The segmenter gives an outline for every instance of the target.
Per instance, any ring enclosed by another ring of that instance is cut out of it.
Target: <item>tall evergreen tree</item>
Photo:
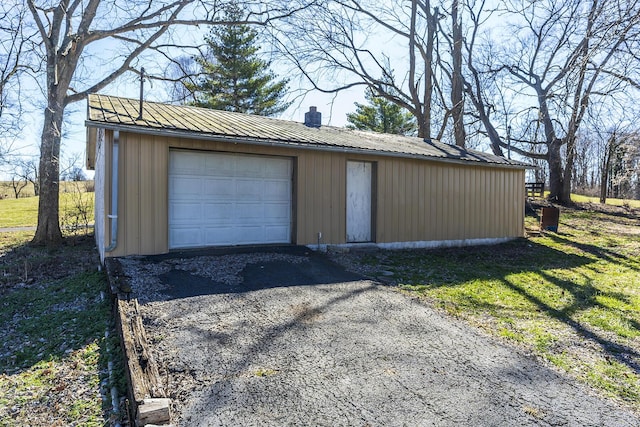
[[[201,68],[202,78],[195,84],[185,84],[186,88],[194,94],[194,105],[208,108],[268,116],[276,115],[284,111],[291,104],[281,101],[287,90],[288,79],[276,80],[277,76],[269,69],[271,63],[259,58],[258,33],[248,25],[238,24],[230,24],[212,28],[209,36],[205,39],[208,46],[207,55],[195,59]],[[225,19],[229,22],[242,21],[242,11],[235,5],[228,8]]]
[[[356,107],[356,112],[347,114],[348,128],[362,130],[368,130],[381,133],[385,133],[407,135],[414,135],[417,131],[417,127],[415,117],[410,113],[398,105],[391,102],[380,96],[376,96],[372,89],[368,88],[365,94],[365,98],[368,102],[368,104],[355,103]]]

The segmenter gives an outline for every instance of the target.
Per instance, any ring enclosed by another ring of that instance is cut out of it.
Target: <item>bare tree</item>
[[[606,146],[606,150],[602,166],[602,176],[600,186],[600,202],[605,203],[609,194],[616,198],[633,198],[637,197],[640,174],[639,168],[640,164],[640,136],[637,132],[620,134],[614,131],[610,133]]]
[[[26,24],[29,12],[25,9],[16,9],[16,3],[12,1],[0,3],[0,165],[9,163],[8,157],[11,152],[13,139],[18,135],[22,127],[21,116],[22,112],[21,91],[21,75],[26,72],[34,72],[39,65],[31,61],[35,44],[36,32]]]
[[[545,159],[549,168],[550,198],[563,203],[569,203],[576,152],[577,137],[589,108],[595,103],[607,102],[633,83],[626,79],[624,69],[631,54],[628,47],[637,41],[640,21],[640,4],[636,1],[624,1],[594,0],[587,2],[579,0],[560,2],[549,0],[535,2],[514,0],[505,2],[504,15],[515,17],[510,31],[511,47],[497,54],[498,66],[491,71],[497,74],[504,73],[513,93],[523,100],[529,99],[530,108],[523,108],[517,120],[523,133],[532,127],[541,128],[541,140],[529,141],[521,137],[515,141],[544,145],[545,151],[541,154],[517,146],[512,149],[528,157]]]
[[[616,131],[610,133],[610,134],[606,141],[604,153],[602,160],[600,180],[600,203],[606,203],[609,187],[611,166],[612,160],[622,141],[616,136]]]
[[[453,69],[451,78],[452,86],[451,90],[452,112],[455,144],[465,148],[466,140],[464,121],[463,77],[462,72],[463,58],[462,54],[463,40],[462,24],[459,15],[459,6],[460,0],[452,0],[451,16],[452,32],[452,44],[451,48]]]
[[[23,189],[28,185],[28,181],[24,179],[14,170],[12,173],[11,178],[11,187],[14,193],[15,198],[18,199]]]
[[[64,160],[61,164],[60,176],[61,180],[66,181],[82,181],[86,178],[84,172],[81,166],[83,157],[81,153],[77,152],[69,155]]]
[[[188,90],[188,86],[194,86],[200,76],[200,71],[197,63],[193,57],[182,55],[173,59],[166,71],[163,80],[169,83],[169,95],[171,101],[182,104],[196,101],[193,91]],[[206,57],[204,52],[200,57]]]
[[[326,93],[334,93],[357,86],[369,87],[377,96],[383,97],[410,112],[416,119],[419,137],[442,139],[452,112],[448,86],[441,81],[451,78],[437,67],[438,51],[445,43],[438,40],[439,21],[445,18],[438,0],[421,0],[381,2],[369,0],[333,0],[308,10],[304,19],[289,21],[287,26],[281,26],[275,35],[281,52],[314,89]],[[399,51],[403,52],[406,61],[395,62]],[[459,95],[452,100],[461,108],[462,103]]]
[[[22,180],[31,183],[33,187],[35,196],[40,196],[40,185],[38,160],[35,156],[31,158],[17,158],[14,162],[14,174]]]
[[[176,0],[165,1],[155,0],[65,0],[51,1],[25,0],[33,24],[38,30],[38,43],[45,69],[44,75],[40,76],[46,98],[40,148],[41,155],[39,164],[41,191],[38,212],[38,226],[33,240],[34,244],[56,244],[62,237],[59,222],[58,184],[60,173],[60,146],[65,108],[70,104],[85,99],[88,94],[101,90],[128,71],[137,69],[137,61],[144,52],[155,51],[168,57],[167,50],[179,46],[171,40],[171,29],[177,26],[221,23],[219,16],[220,1]],[[286,2],[282,0],[274,0],[257,5],[249,2],[243,4],[247,14],[243,22],[264,25],[283,16],[289,16],[298,9],[306,6],[306,1]],[[103,49],[107,40],[115,47],[113,51],[96,55],[97,49]],[[16,8],[21,12],[23,3],[17,3]]]
[[[495,53],[501,47],[496,47],[497,43],[488,36],[482,41],[482,30],[487,26],[487,22],[494,18],[495,9],[487,8],[485,0],[477,1],[466,1],[464,10],[467,17],[468,33],[463,42],[466,55],[466,74],[460,74],[464,89],[475,110],[472,114],[476,117],[484,130],[482,132],[488,140],[493,153],[499,156],[503,156],[503,146],[510,150],[510,131],[510,123],[507,117],[506,96],[501,84],[497,81],[498,75],[492,71],[494,67]],[[503,119],[505,123],[502,136],[499,131],[497,125]],[[500,105],[506,107],[501,110],[495,106]],[[496,113],[501,113],[501,116],[495,117]],[[508,140],[505,145],[504,139]]]

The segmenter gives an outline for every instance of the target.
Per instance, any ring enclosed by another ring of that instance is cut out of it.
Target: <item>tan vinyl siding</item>
[[[121,132],[119,145],[118,222],[117,249],[106,255],[117,256],[136,254],[152,254],[168,252],[167,224],[168,207],[167,200],[167,191],[168,153],[166,139],[147,135]],[[110,199],[110,189],[106,199]]]
[[[461,166],[416,160],[384,158],[379,160],[378,175],[378,199],[390,202],[379,208],[377,243],[405,241],[460,240],[523,236],[524,196],[524,170]]]
[[[295,227],[292,231],[296,244],[317,245],[317,233],[322,232],[322,244],[346,244],[346,164],[348,160],[373,162],[374,166],[374,242],[381,243],[412,241],[441,241],[513,237],[523,236],[524,197],[524,170],[437,162],[425,160],[307,150],[278,146],[254,146],[120,132],[119,227],[117,249],[106,256],[164,253],[168,251],[168,158],[170,149],[185,149],[271,155],[295,158],[293,222]],[[105,212],[110,214],[111,180],[111,132],[107,131],[105,158]],[[104,219],[104,244],[108,245],[110,238],[109,220]]]
[[[346,189],[344,184],[346,173],[346,161],[344,156],[334,153],[290,153],[298,155],[298,175],[297,198],[297,243],[304,244],[317,244],[318,232],[322,232],[322,243],[332,243],[336,241],[345,242]]]

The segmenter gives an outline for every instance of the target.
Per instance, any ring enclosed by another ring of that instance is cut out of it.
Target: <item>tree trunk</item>
[[[431,139],[433,93],[434,89],[433,68],[433,58],[435,38],[437,27],[438,8],[435,7],[432,14],[430,10],[430,1],[425,1],[425,10],[427,22],[427,28],[426,51],[424,75],[425,82],[423,98],[423,103],[425,126],[423,138]]]
[[[600,191],[600,203],[605,204],[608,195],[609,177],[611,165],[611,160],[614,153],[616,141],[616,134],[614,131],[609,138],[605,150],[604,157],[601,164]]]
[[[418,133],[418,137],[430,140],[432,139],[431,131],[432,121],[432,99],[434,87],[433,76],[433,57],[435,36],[437,29],[437,24],[438,8],[434,8],[433,15],[431,11],[430,1],[420,2],[416,0],[412,0],[411,5],[411,17],[409,25],[409,92],[414,108],[417,123]],[[418,92],[419,85],[416,81],[416,76],[420,81],[420,74],[417,70],[415,52],[417,42],[416,35],[418,11],[419,5],[426,20],[426,40],[422,59],[424,63],[424,90],[421,96]],[[422,103],[420,100],[422,96]]]
[[[424,116],[421,114],[420,116],[416,117],[416,125],[417,123],[418,132],[417,136],[426,140],[427,139],[431,139],[429,126]]]
[[[61,103],[55,97],[50,95],[49,105],[44,112],[44,122],[41,140],[41,154],[39,166],[39,184],[40,194],[38,212],[38,222],[36,232],[32,244],[54,246],[60,243],[62,239],[62,235],[59,223],[59,163],[62,121],[64,108]]]
[[[566,139],[566,145],[565,162],[563,178],[563,198],[558,201],[563,204],[570,204],[571,202],[570,196],[572,191],[573,175],[575,165],[576,151],[576,139],[575,134],[570,133]]]
[[[453,38],[452,53],[453,66],[452,75],[452,87],[451,91],[452,109],[453,124],[454,130],[455,144],[460,147],[464,148],[466,144],[465,140],[466,138],[464,124],[464,106],[463,93],[462,70],[462,30],[460,21],[458,19],[458,0],[452,0],[452,10],[451,14],[452,20],[452,40]]]
[[[600,190],[600,196],[599,200],[601,204],[605,204],[607,199],[607,193],[609,177],[609,169],[608,164],[602,171],[601,175]]]
[[[567,204],[568,195],[565,194],[564,177],[561,152],[560,149],[562,144],[561,140],[556,139],[548,145],[549,184],[550,188],[550,193],[547,199],[563,204]]]

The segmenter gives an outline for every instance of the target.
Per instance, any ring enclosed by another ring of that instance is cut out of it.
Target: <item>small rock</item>
[[[384,271],[381,271],[381,275],[384,276],[394,276],[395,274],[394,272],[386,270],[382,270]]]

